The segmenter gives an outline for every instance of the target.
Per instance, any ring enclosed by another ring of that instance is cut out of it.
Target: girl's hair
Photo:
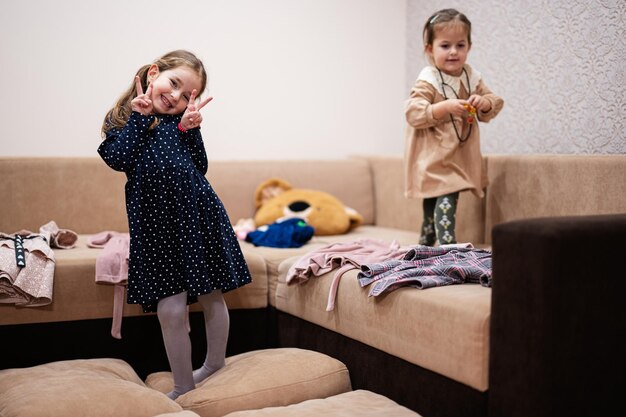
[[[159,72],[170,70],[181,66],[185,66],[196,72],[199,76],[201,80],[201,87],[198,96],[206,89],[207,75],[202,61],[189,51],[183,50],[175,50],[164,55],[152,63],[157,65]],[[102,135],[105,136],[108,131],[114,128],[122,128],[128,120],[132,111],[131,102],[137,95],[136,85],[133,77],[131,85],[120,97],[115,105],[106,115],[102,127]],[[148,64],[141,67],[136,74],[140,79],[143,91],[147,91],[148,83],[147,77],[148,71],[152,64]],[[153,124],[153,127],[157,124]]]
[[[468,41],[471,46],[471,23],[466,16],[455,9],[444,9],[435,13],[429,17],[424,27],[423,32],[424,46],[432,45],[435,37],[435,31],[437,25],[444,24],[459,24],[464,25],[467,32]]]

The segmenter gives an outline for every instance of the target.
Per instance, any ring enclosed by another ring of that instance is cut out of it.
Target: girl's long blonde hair
[[[170,70],[181,66],[185,66],[193,70],[200,76],[201,82],[201,87],[198,96],[206,89],[207,75],[202,61],[189,51],[183,50],[175,50],[164,55],[153,63],[157,65],[159,72]],[[137,95],[134,77],[130,87],[122,94],[113,108],[108,111],[104,119],[101,131],[104,138],[108,131],[114,128],[122,128],[128,120],[132,111],[131,102]],[[148,71],[152,64],[148,64],[141,67],[136,74],[140,78],[143,91],[147,91],[148,84],[147,75]]]

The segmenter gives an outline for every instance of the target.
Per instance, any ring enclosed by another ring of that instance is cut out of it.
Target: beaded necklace
[[[475,120],[476,109],[470,105],[465,105],[465,108],[469,111],[469,116],[467,120],[469,127],[467,134],[463,139],[458,131],[452,115],[450,114],[449,116],[458,140],[462,144],[466,142],[471,134],[473,124]],[[440,76],[441,82],[441,89],[443,93],[445,101],[448,99],[445,89],[446,86],[450,88],[454,94],[457,99],[460,99],[457,93],[452,86],[444,82],[443,75],[440,69],[437,68]],[[468,95],[471,96],[471,90],[468,72],[463,68],[462,70],[466,77],[467,83]]]

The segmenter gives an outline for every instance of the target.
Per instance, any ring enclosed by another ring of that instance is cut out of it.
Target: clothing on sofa
[[[54,254],[48,243],[46,236],[41,234],[25,233],[19,232],[13,235],[0,233],[0,303],[9,304],[25,307],[36,307],[48,305],[52,302],[55,261]],[[23,263],[16,259],[16,246],[22,246],[24,259]],[[20,235],[22,239],[16,239],[16,235]]]
[[[376,239],[365,238],[345,243],[335,243],[310,252],[302,257],[289,268],[286,278],[287,283],[307,281],[312,276],[319,276],[337,268],[330,288],[326,311],[333,310],[339,282],[344,273],[350,270],[360,268],[361,264],[381,262],[391,259],[401,259],[410,248],[400,246],[396,241],[388,242]]]
[[[290,218],[277,221],[269,225],[262,226],[255,230],[248,233],[245,240],[257,246],[262,246],[280,248],[298,248],[302,246],[311,239],[314,233],[314,228],[306,223],[305,220],[298,218]]]
[[[111,330],[111,335],[117,339],[121,339],[121,325],[123,314],[124,298],[128,275],[128,265],[130,241],[130,235],[127,233],[122,233],[111,231],[106,231],[90,236],[87,240],[87,247],[103,249],[96,259],[95,274],[95,283],[115,285],[114,289],[113,318]]]
[[[78,237],[77,233],[69,229],[64,229],[60,228],[54,220],[53,220],[40,227],[39,233],[49,235],[49,243],[52,248],[65,249],[70,249],[74,247]]]
[[[487,287],[491,287],[492,271],[492,255],[490,251],[453,245],[438,247],[418,246],[408,251],[402,260],[393,260],[370,264],[361,265],[361,270],[358,275],[359,284],[363,287],[374,284],[370,289],[369,296],[377,296],[404,286],[408,286],[423,289],[439,286],[467,283],[478,283]]]
[[[95,278],[95,282],[99,284],[105,284],[114,285],[113,315],[111,331],[112,338],[121,339],[121,327],[123,315],[124,301],[124,297],[128,280],[129,249],[130,245],[130,235],[127,233],[122,233],[114,231],[104,231],[97,234],[89,236],[87,240],[87,246],[93,248],[99,248],[104,250],[96,257]],[[185,321],[189,331],[188,315]]]

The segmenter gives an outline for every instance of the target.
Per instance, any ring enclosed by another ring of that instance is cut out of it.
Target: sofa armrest
[[[621,397],[626,381],[626,362],[623,345],[618,341],[626,334],[626,275],[624,268],[626,229],[626,214],[544,218],[510,222],[493,227],[493,277],[490,351],[489,416],[565,416],[607,415],[623,407]]]

